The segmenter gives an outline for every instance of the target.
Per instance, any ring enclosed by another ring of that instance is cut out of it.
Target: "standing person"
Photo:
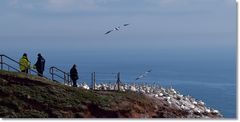
[[[38,73],[38,76],[41,76],[42,78],[43,74],[43,73],[45,65],[45,60],[41,55],[39,52],[37,62],[35,64],[36,69]]]
[[[77,87],[77,81],[79,77],[78,78],[78,73],[76,67],[76,65],[74,64],[70,71],[70,75],[71,79],[73,82],[73,87]]]
[[[29,61],[26,53],[24,53],[22,57],[19,61],[19,65],[21,72],[23,72],[28,73],[28,69],[30,69],[30,61]]]

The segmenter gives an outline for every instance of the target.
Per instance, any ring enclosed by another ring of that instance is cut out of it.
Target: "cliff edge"
[[[121,92],[113,91],[97,91],[87,90],[80,88],[75,88],[64,85],[36,76],[28,75],[20,73],[8,72],[4,71],[0,71],[0,117],[3,118],[222,118],[221,114],[214,112],[189,112],[189,110],[179,108],[173,105],[169,104],[167,100],[152,96],[136,92],[130,91]]]

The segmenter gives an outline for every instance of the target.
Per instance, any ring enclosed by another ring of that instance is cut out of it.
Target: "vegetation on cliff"
[[[83,118],[150,118],[184,118],[189,117],[187,111],[179,110],[169,106],[166,101],[162,101],[139,93],[129,91],[125,92],[109,91],[94,91],[77,88],[70,87],[36,76],[19,73],[0,71],[0,117],[5,118]],[[209,115],[210,118],[217,118],[220,116],[213,115]],[[191,116],[194,118],[194,115]]]

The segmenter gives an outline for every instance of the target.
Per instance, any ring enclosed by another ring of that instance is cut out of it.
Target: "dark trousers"
[[[20,71],[28,74],[28,69],[24,69],[26,70],[22,70]]]
[[[43,71],[38,71],[38,76],[43,77]]]
[[[77,87],[77,83],[76,80],[72,80],[73,82],[73,87]]]

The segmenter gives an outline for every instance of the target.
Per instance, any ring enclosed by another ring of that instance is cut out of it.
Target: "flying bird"
[[[118,27],[114,27],[114,29],[110,30],[105,33],[105,35],[111,33],[113,31],[119,31],[121,27],[119,25]],[[123,24],[123,26],[127,26],[131,24]]]
[[[136,78],[135,80],[138,80],[142,78],[148,76],[146,75],[152,71],[153,70],[149,70],[147,71]]]

